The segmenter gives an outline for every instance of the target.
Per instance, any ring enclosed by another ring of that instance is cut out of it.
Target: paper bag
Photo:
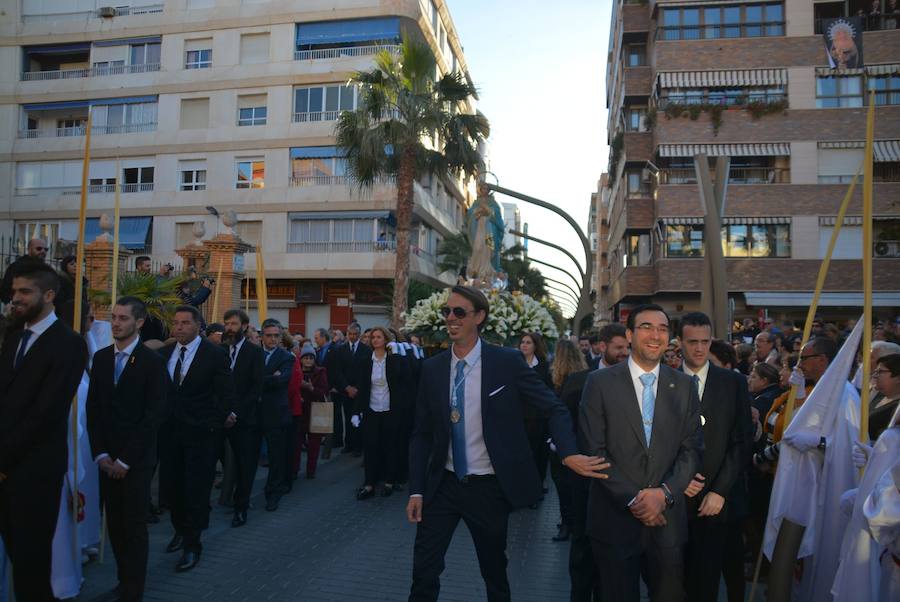
[[[315,434],[329,434],[333,433],[334,410],[333,402],[313,402],[311,403],[309,432]]]

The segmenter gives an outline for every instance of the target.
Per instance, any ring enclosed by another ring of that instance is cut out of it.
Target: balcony
[[[763,167],[736,167],[729,170],[729,184],[790,184],[790,168]],[[671,185],[697,184],[695,168],[665,168],[660,170],[660,183]],[[710,174],[714,178],[714,170]]]
[[[317,175],[313,176],[292,176],[289,181],[289,187],[325,186],[344,185],[351,185],[356,184],[355,180],[349,175]],[[393,185],[397,180],[393,177],[377,177],[372,185]]]
[[[81,186],[57,186],[55,187],[39,187],[15,188],[15,196],[19,197],[56,196],[72,196],[81,194]],[[154,189],[154,183],[151,182],[147,183],[139,183],[123,184],[120,189],[122,193],[152,192]],[[99,184],[97,185],[88,185],[88,194],[105,194],[115,192],[116,184]]]
[[[56,13],[30,14],[21,15],[24,23],[43,23],[61,20],[88,20],[94,18],[107,18],[123,16],[133,16],[164,13],[164,4],[154,4],[152,5],[114,7],[112,12],[107,13],[103,8],[93,11],[62,12]]]
[[[401,49],[400,45],[390,44],[384,45],[354,46],[295,51],[294,59],[300,61],[342,58],[350,58],[366,56],[372,56],[382,51],[386,51],[392,54],[399,55]]]
[[[75,137],[84,136],[86,132],[86,126],[76,126],[72,127],[41,129],[31,129],[19,130],[18,135],[18,139],[48,138],[61,137]],[[92,126],[91,135],[123,134],[130,133],[155,132],[157,128],[157,122],[141,123],[116,125]]]
[[[21,73],[21,81],[42,81],[64,79],[72,79],[103,76],[153,72],[160,71],[160,63],[145,63],[147,64],[121,65],[72,69],[37,71],[26,71]]]
[[[323,242],[288,242],[288,253],[317,253],[321,254],[344,253],[360,253],[393,252],[396,250],[396,241],[327,241]]]
[[[765,22],[724,24],[663,26],[656,29],[656,39],[660,41],[697,40],[770,37],[779,36],[784,36],[785,26],[785,21],[769,21]]]
[[[885,15],[864,15],[864,31],[895,30],[900,22],[900,15],[894,14]],[[814,34],[819,35],[824,34],[824,25],[834,17],[828,18],[816,18],[814,21]],[[882,5],[886,4],[885,1]],[[847,18],[845,14],[844,18]]]
[[[294,112],[292,118],[292,122],[297,123],[303,123],[327,121],[334,121],[338,119],[342,111],[325,111],[321,112]]]

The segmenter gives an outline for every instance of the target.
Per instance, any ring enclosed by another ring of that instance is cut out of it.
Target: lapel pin
[[[701,426],[705,426],[706,421],[705,416],[701,415]]]
[[[136,356],[132,355],[130,357],[130,364],[132,364],[132,366],[135,362],[135,357]]]
[[[674,383],[670,383],[669,386],[669,388],[674,388],[675,386],[675,384]]]

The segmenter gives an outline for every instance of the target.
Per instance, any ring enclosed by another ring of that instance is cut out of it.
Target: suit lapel
[[[181,383],[182,388],[190,380],[198,367],[198,364],[204,359],[204,341],[201,339],[199,344]]]
[[[444,425],[444,430],[449,438],[450,428],[450,390],[451,384],[450,373],[450,369],[452,349],[439,358],[441,359],[440,367],[436,372],[444,381],[436,388],[440,394],[438,400],[438,411],[441,418],[441,424]]]
[[[677,424],[677,417],[674,411],[673,397],[675,385],[673,375],[673,371],[665,366],[660,366],[659,382],[657,389],[654,412],[653,424],[651,432],[651,446],[660,439],[667,430],[672,431],[673,425]]]
[[[115,356],[116,350],[113,345],[113,380],[116,389],[131,372],[134,365],[138,362],[137,357],[138,351],[142,343],[139,341],[126,361],[121,374],[120,374],[118,383],[115,383]]]
[[[623,367],[620,371],[620,381],[624,391],[624,404],[623,408],[628,422],[634,431],[636,436],[643,446],[647,448],[646,437],[643,426],[643,419],[641,413],[639,400],[637,399],[629,368],[627,362],[622,362]]]

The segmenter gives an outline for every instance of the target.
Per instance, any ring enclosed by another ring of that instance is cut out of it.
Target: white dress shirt
[[[198,335],[197,337],[186,345],[176,344],[167,366],[169,374],[173,382],[178,382],[175,376],[174,371],[180,355],[182,347],[186,349],[184,359],[181,368],[181,374],[184,378],[188,373],[189,369],[196,352],[200,345],[201,339]]]
[[[118,353],[126,353],[125,357],[123,361],[123,370],[135,348],[140,342],[140,337],[135,337],[131,343],[123,349],[119,349],[118,343],[114,343],[113,365],[114,372]],[[104,458],[109,457],[109,453],[102,453],[94,458],[95,464]],[[115,462],[127,470],[131,469],[130,466],[118,459]]]
[[[636,364],[630,355],[627,361],[633,385],[641,413],[643,414],[643,394],[644,386],[640,379],[641,376],[647,372],[642,368]],[[651,372],[656,376],[652,386],[653,388],[654,399],[656,400],[659,382],[660,365],[658,363]]]
[[[23,358],[29,351],[39,337],[51,326],[58,320],[56,313],[51,311],[45,318],[31,325],[26,324],[25,329],[30,330],[32,333],[25,347]],[[18,357],[18,353],[21,348],[21,339],[15,353],[14,357]]]
[[[705,388],[705,385],[709,370],[709,361],[708,361],[696,372],[689,368],[685,362],[682,367],[684,371],[687,375],[692,377],[695,375],[699,378],[698,389],[698,397],[702,400]]]
[[[390,411],[390,393],[386,377],[386,354],[379,360],[373,351],[372,358],[373,363],[371,375],[371,390],[369,406],[372,411],[379,412]]]
[[[535,356],[532,356],[532,358],[529,362],[529,367],[534,368],[540,363],[539,359]]]
[[[463,358],[458,358],[452,348],[450,365],[449,384],[452,400],[452,395],[457,366],[460,360],[465,360],[466,366],[464,370],[465,378],[464,394],[465,398],[464,413],[463,417],[465,425],[466,441],[466,454],[468,474],[477,475],[495,474],[484,440],[482,417],[482,370],[481,359],[482,345],[480,337],[471,351]],[[447,470],[453,471],[452,443],[449,443],[446,466]]]
[[[230,346],[229,351],[229,356],[234,358],[230,360],[230,369],[233,370],[238,356],[240,352],[242,345],[245,340],[246,339],[242,337],[236,344]]]

